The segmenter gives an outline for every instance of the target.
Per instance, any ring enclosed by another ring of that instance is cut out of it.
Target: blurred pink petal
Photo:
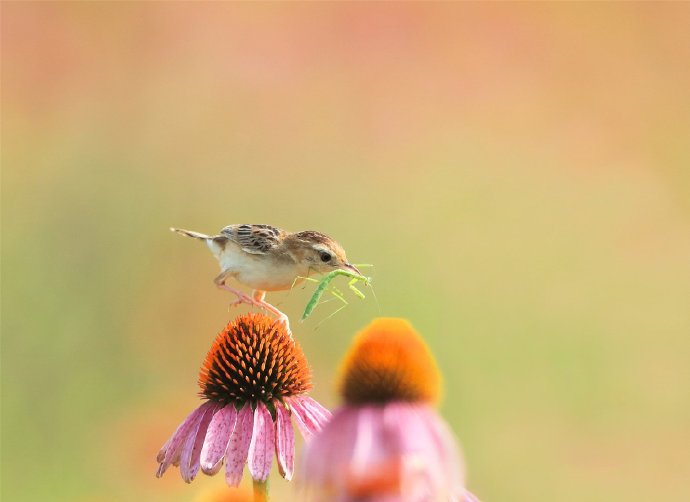
[[[382,408],[376,408],[372,406],[364,406],[359,411],[356,418],[357,424],[357,432],[354,438],[354,451],[350,459],[348,473],[355,476],[366,476],[377,463],[386,458],[386,439],[384,436]]]
[[[464,462],[459,449],[448,445],[456,445],[457,441],[453,433],[445,422],[432,408],[421,408],[418,412],[422,414],[421,418],[428,427],[430,434],[434,441],[430,447],[435,449],[439,457],[439,464],[444,470],[443,475],[453,494],[459,494],[465,492],[464,487],[465,482],[464,475],[465,469]]]
[[[240,483],[245,463],[246,463],[253,431],[253,425],[254,417],[250,403],[246,403],[242,409],[238,412],[235,428],[230,438],[226,453],[226,468],[225,473],[226,481],[229,486],[237,487]]]
[[[275,429],[270,412],[262,402],[258,402],[254,415],[254,426],[248,453],[248,464],[249,470],[254,480],[263,481],[267,479],[270,472],[275,445]]]
[[[290,416],[290,412],[282,406],[276,406],[276,455],[280,474],[287,480],[291,480],[293,475],[294,469],[295,438]]]
[[[310,442],[308,449],[303,457],[305,477],[308,476],[309,482],[315,485],[325,485],[331,483],[330,479],[333,471],[345,472],[353,453],[357,431],[357,411],[346,407],[337,412],[314,441]]]
[[[464,495],[463,502],[480,502],[478,498],[475,495],[468,491],[465,491]]]
[[[385,408],[385,418],[387,429],[395,431],[394,436],[398,450],[406,452],[405,460],[402,466],[402,476],[406,481],[408,493],[412,491],[417,499],[429,493],[437,493],[440,486],[445,488],[449,496],[459,497],[464,491],[463,466],[456,448],[452,447],[456,442],[452,434],[434,410],[429,407],[404,403],[390,403]]]
[[[463,493],[463,469],[454,439],[434,411],[425,404],[392,402],[384,405],[372,404],[357,406],[346,406],[337,411],[325,428],[308,443],[304,460],[304,474],[307,484],[331,490],[345,500],[396,500],[403,495],[406,502],[425,502],[431,500],[461,500]]]
[[[212,475],[216,473],[220,469],[228,444],[231,435],[234,429],[237,418],[237,412],[233,404],[228,404],[215,414],[208,427],[205,440],[201,451],[200,460],[201,469],[205,474]]]

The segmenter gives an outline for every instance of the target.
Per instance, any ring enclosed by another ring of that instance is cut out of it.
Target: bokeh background
[[[203,245],[169,233],[171,225],[213,233],[229,223],[264,222],[294,230],[315,228],[338,238],[354,262],[372,262],[379,307],[370,295],[317,327],[336,304],[327,304],[294,330],[313,366],[317,399],[336,406],[335,368],[356,331],[377,315],[408,317],[427,339],[445,376],[444,414],[464,446],[470,487],[486,501],[690,501],[690,5],[686,3],[565,4],[291,3],[2,3],[2,499],[9,501],[191,501],[224,483],[204,476],[185,486],[175,469],[155,480],[155,453],[184,416],[198,404],[196,374],[213,337],[229,318],[228,296],[212,287],[217,265]],[[309,290],[269,295],[294,317],[302,312]],[[271,486],[276,500],[298,500],[297,489],[276,476]]]

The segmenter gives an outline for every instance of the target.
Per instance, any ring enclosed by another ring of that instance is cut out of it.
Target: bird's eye
[[[325,252],[321,252],[320,254],[320,258],[322,262],[329,262],[332,258],[332,257],[329,253]]]

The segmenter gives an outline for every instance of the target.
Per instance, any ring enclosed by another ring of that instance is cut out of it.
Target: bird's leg
[[[267,310],[277,316],[276,322],[284,324],[289,335],[292,337],[292,334],[290,329],[288,316],[282,312],[274,306],[269,303],[265,301],[266,292],[262,290],[253,290],[253,298],[254,304]]]
[[[239,290],[233,288],[224,283],[227,276],[224,272],[214,279],[214,282],[218,288],[229,292],[237,296],[237,300],[231,303],[229,307],[237,306],[242,304],[246,304],[259,306],[250,296],[243,292]]]

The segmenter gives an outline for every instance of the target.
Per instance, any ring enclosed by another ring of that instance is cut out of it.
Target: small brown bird
[[[244,303],[266,309],[278,316],[278,321],[284,322],[289,329],[288,316],[264,300],[267,291],[287,290],[313,273],[325,274],[338,269],[349,270],[359,274],[359,270],[347,261],[345,251],[336,241],[324,234],[314,231],[304,231],[293,233],[272,226],[261,224],[237,224],[224,227],[218,235],[212,236],[184,229],[170,228],[174,232],[205,241],[207,245],[220,264],[221,273],[213,280],[217,287],[235,294],[238,299],[231,305],[238,305]],[[233,277],[240,283],[254,289],[251,297],[241,291],[228,286],[225,281]]]

